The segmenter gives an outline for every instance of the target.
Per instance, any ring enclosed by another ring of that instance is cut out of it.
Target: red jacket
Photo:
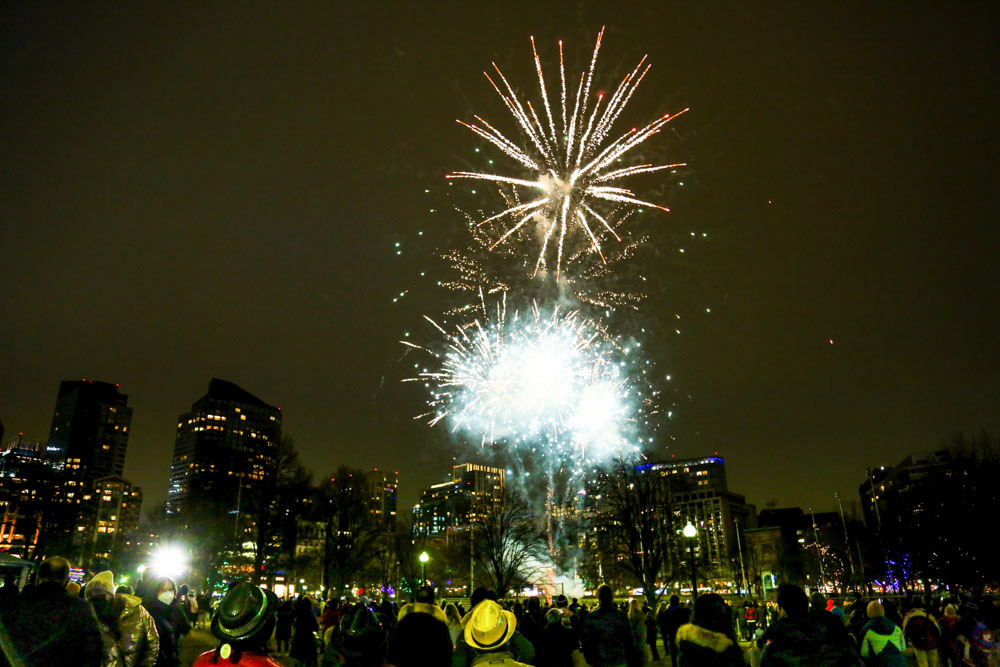
[[[212,661],[215,654],[215,649],[203,653],[192,663],[192,667],[229,667],[236,665],[243,667],[283,667],[280,663],[265,655],[249,651],[243,652],[238,662],[231,662],[232,656],[228,659],[219,658],[217,663]]]

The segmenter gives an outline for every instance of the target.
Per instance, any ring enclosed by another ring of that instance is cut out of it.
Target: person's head
[[[780,584],[778,591],[777,601],[779,609],[779,612],[790,618],[800,618],[805,617],[808,613],[809,602],[802,588],[791,584]]]
[[[613,605],[614,601],[614,593],[611,587],[606,584],[602,584],[597,591],[597,596],[600,607],[607,607]]]
[[[313,607],[311,599],[307,596],[303,595],[295,602],[295,609],[298,614],[312,614]]]
[[[634,618],[636,616],[641,614],[641,608],[639,603],[637,599],[633,598],[628,601],[628,609],[627,613],[630,618]]]
[[[473,592],[470,598],[470,604],[473,609],[481,602],[486,599],[488,594],[488,589],[484,587],[477,587]]]
[[[822,593],[814,592],[810,597],[810,610],[814,612],[819,611],[826,611],[827,603],[827,598]]]
[[[885,610],[883,605],[878,601],[876,600],[871,602],[867,606],[866,613],[868,618],[876,618],[885,616]]]
[[[527,601],[527,609],[532,612],[536,612],[540,610],[541,605],[540,600],[538,596],[531,596]]]
[[[711,631],[730,636],[732,632],[731,610],[719,594],[710,593],[699,596],[696,600],[694,605],[693,620],[694,624]]]
[[[417,591],[415,598],[415,602],[421,603],[434,604],[435,598],[434,589],[428,586],[424,586]]]
[[[453,603],[448,603],[445,608],[445,614],[450,624],[455,623],[461,623],[461,616],[459,613],[457,606]]]
[[[60,557],[55,557],[43,561],[39,566],[36,579],[37,583],[57,583],[61,586],[65,587],[69,581],[71,566],[67,559]]]
[[[114,578],[111,571],[103,571],[94,576],[84,587],[84,597],[92,606],[97,617],[105,621],[111,621],[116,618],[122,609],[114,606],[115,592]]]
[[[484,600],[474,608],[464,631],[464,637],[469,646],[481,652],[492,652],[502,650],[514,634],[516,627],[516,619],[513,613],[505,610],[492,600]]]
[[[278,599],[271,593],[248,582],[241,582],[228,590],[220,602],[211,623],[211,633],[221,642],[217,651],[223,659],[229,658],[230,653],[262,647],[266,644],[274,629]]]
[[[669,602],[670,606],[678,606],[680,601],[678,596],[676,595],[671,595]]]
[[[944,615],[947,616],[953,616],[951,617],[957,616],[957,607],[953,604],[947,604],[944,609]]]
[[[73,581],[69,581],[65,586],[65,590],[70,596],[74,597],[78,597],[80,594],[82,589],[80,584]]]
[[[341,618],[339,626],[339,646],[346,657],[353,658],[365,657],[376,658],[384,656],[385,642],[385,633],[377,617],[371,609],[362,604],[357,604],[347,610]]]
[[[152,589],[153,597],[164,604],[169,605],[173,602],[176,597],[176,586],[174,582],[171,578],[163,576],[156,579],[152,582]]]
[[[121,585],[116,588],[115,593],[125,595],[134,595],[134,588],[129,585]]]
[[[561,609],[568,608],[569,602],[566,596],[562,594],[559,595],[554,598],[554,606]]]

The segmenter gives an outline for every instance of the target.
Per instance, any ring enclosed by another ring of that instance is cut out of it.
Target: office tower
[[[47,455],[59,464],[68,478],[85,483],[109,475],[121,475],[124,467],[133,409],[127,405],[128,397],[120,392],[116,384],[83,379],[79,381],[64,381],[60,384],[47,447]]]
[[[431,486],[422,492],[419,504],[414,507],[414,527],[417,534],[430,535],[468,528],[471,524],[484,516],[491,508],[502,501],[506,470],[472,463],[453,466],[450,481]]]
[[[240,513],[243,494],[252,492],[275,463],[275,454],[281,435],[281,412],[233,383],[214,378],[210,382],[208,393],[193,403],[190,410],[178,418],[166,511],[171,514],[183,513],[205,502],[234,513]]]

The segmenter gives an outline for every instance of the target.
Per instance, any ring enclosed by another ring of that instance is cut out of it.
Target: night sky
[[[84,377],[119,383],[135,409],[125,474],[145,488],[147,509],[165,497],[177,415],[206,392],[210,377],[225,378],[284,410],[284,427],[318,475],[340,463],[400,470],[402,502],[412,504],[420,487],[443,479],[456,452],[444,435],[410,419],[420,409],[420,387],[398,384],[408,365],[398,339],[427,332],[419,316],[441,311],[434,289],[416,289],[415,275],[439,270],[430,252],[453,241],[463,219],[451,210],[443,175],[469,165],[476,140],[453,121],[479,113],[509,131],[513,123],[480,73],[495,59],[517,86],[535,96],[529,34],[550,65],[560,38],[575,67],[589,57],[596,32],[607,24],[598,81],[608,86],[647,52],[653,65],[619,127],[692,107],[651,145],[664,160],[690,163],[684,185],[669,188],[672,213],[643,218],[641,224],[709,239],[687,246],[683,265],[672,242],[658,246],[647,269],[661,287],[643,308],[662,324],[645,342],[676,413],[659,435],[662,456],[724,455],[732,488],[755,502],[832,508],[836,488],[852,499],[868,465],[894,464],[909,452],[935,448],[956,431],[1000,430],[998,169],[998,6],[994,3],[473,3],[211,3],[52,4],[5,3],[0,18],[0,414],[8,433],[46,440],[59,381]]]

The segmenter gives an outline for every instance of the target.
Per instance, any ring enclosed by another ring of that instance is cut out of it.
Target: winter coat
[[[69,595],[59,582],[44,582],[25,589],[0,611],[0,665],[5,667],[9,664],[5,652],[10,651],[27,667],[70,667],[99,667],[103,658],[103,646],[99,624],[90,604],[80,598]]]
[[[159,638],[154,619],[142,605],[140,598],[130,595],[116,595],[111,603],[115,616],[114,627],[99,618],[104,646],[104,667],[154,667],[159,656]]]
[[[385,663],[400,667],[424,665],[430,667],[448,667],[453,661],[451,637],[446,622],[441,620],[434,614],[416,610],[409,610],[398,622],[388,641],[388,649]],[[464,645],[464,641],[460,639],[459,644]]]
[[[865,665],[871,667],[906,667],[907,661],[903,653],[906,646],[901,628],[887,618],[883,616],[874,618],[863,627],[861,632],[860,649],[861,655]]]
[[[959,643],[957,639],[957,633],[958,617],[945,615],[940,619],[941,633],[941,657],[950,660],[952,664],[958,664],[959,658],[961,654]]]
[[[678,630],[676,636],[678,648],[678,667],[743,667],[746,663],[742,649],[731,639],[724,634],[712,631],[694,624],[690,623],[681,626]]]
[[[902,630],[905,637],[915,648],[922,650],[936,650],[940,644],[941,636],[941,630],[936,620],[920,607],[912,609],[905,615],[902,626]]]
[[[294,633],[290,647],[289,656],[298,661],[311,665],[316,664],[317,656],[316,632],[319,628],[315,616],[309,611],[296,611]]]
[[[536,654],[534,664],[544,667],[573,667],[573,652],[579,650],[580,646],[575,632],[561,623],[547,623],[545,627],[537,634],[535,642]]]
[[[584,655],[588,663],[594,667],[609,667],[623,665],[635,654],[635,649],[631,629],[626,615],[613,606],[601,607],[589,613],[581,632],[581,641]]]
[[[670,606],[665,609],[661,607],[661,611],[657,615],[657,620],[664,643],[667,644],[671,638],[673,638],[680,627],[688,622],[690,618],[691,610],[678,605],[676,606]]]
[[[531,667],[525,663],[519,662],[515,660],[511,653],[503,651],[480,654],[472,663],[472,667]]]
[[[819,667],[854,667],[859,662],[846,631],[841,624],[838,629],[835,624],[839,623],[829,612],[821,611],[799,618],[782,618],[771,624],[758,641],[758,646],[765,649],[760,663],[761,667],[782,667],[792,665],[807,665]],[[828,619],[820,615],[825,614]]]
[[[295,615],[294,604],[291,600],[286,600],[279,608],[277,613],[276,632],[275,637],[277,641],[286,641],[291,639],[292,633],[292,627]]]
[[[143,602],[143,606],[153,618],[159,639],[159,651],[155,667],[175,667],[180,664],[180,637],[190,632],[190,624],[185,613],[178,606],[173,604],[167,605],[154,597]]]

